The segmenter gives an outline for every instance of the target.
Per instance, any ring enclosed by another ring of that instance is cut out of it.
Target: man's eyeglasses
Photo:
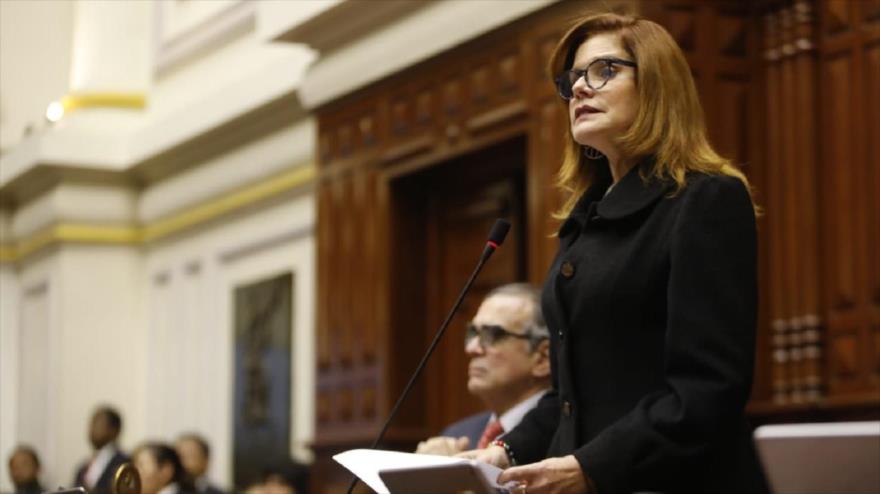
[[[598,90],[605,86],[609,80],[613,78],[619,71],[619,66],[638,67],[635,62],[625,60],[614,57],[603,57],[595,60],[588,65],[586,69],[573,69],[562,72],[555,79],[558,92],[561,97],[566,100],[570,100],[573,96],[573,87],[580,78],[585,77],[586,84],[593,90]]]
[[[531,334],[523,334],[511,332],[499,325],[485,325],[477,326],[472,323],[468,323],[466,327],[465,338],[465,345],[466,347],[473,338],[479,338],[479,343],[483,348],[487,348],[507,338],[515,338],[528,340],[533,338]]]

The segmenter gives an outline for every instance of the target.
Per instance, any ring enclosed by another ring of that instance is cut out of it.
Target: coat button
[[[562,405],[562,411],[564,416],[566,417],[570,417],[572,409],[571,404],[569,401],[564,401]]]
[[[562,329],[558,330],[558,336],[560,340],[564,340],[564,334],[562,330],[560,330]]]
[[[560,269],[561,274],[566,278],[570,278],[574,275],[575,269],[572,263],[568,261],[564,261],[561,266]]]

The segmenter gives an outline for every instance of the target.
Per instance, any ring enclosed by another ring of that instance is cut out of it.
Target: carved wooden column
[[[769,315],[771,319],[772,335],[773,403],[780,404],[816,402],[822,395],[820,311],[819,298],[817,164],[818,150],[816,128],[817,119],[815,42],[813,8],[808,1],[799,2],[772,10],[765,17],[765,60],[767,131],[766,155],[768,199],[766,206],[769,241]]]
[[[800,348],[801,370],[797,387],[793,390],[792,401],[817,402],[823,394],[823,384],[821,364],[822,352],[820,305],[819,300],[818,217],[819,207],[817,191],[818,165],[817,125],[819,101],[816,96],[817,70],[815,51],[815,19],[813,3],[804,0],[794,3],[792,13],[794,79],[795,78],[794,94],[798,126],[794,124],[796,147],[794,176],[799,198],[797,221],[799,252],[797,269],[799,273],[800,297],[797,313],[791,323],[793,332],[800,332],[799,341],[795,340],[793,347]]]

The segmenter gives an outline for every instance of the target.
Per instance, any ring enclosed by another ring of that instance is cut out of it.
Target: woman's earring
[[[593,147],[589,146],[584,146],[583,151],[585,157],[591,160],[596,160],[601,159],[604,155],[597,149]]]

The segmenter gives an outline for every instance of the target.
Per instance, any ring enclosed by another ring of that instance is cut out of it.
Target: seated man
[[[470,449],[483,448],[498,436],[516,426],[527,412],[532,409],[550,386],[549,334],[541,312],[539,291],[527,283],[506,284],[491,291],[480,306],[466,333],[465,350],[470,357],[467,383],[469,392],[483,401],[489,410],[450,425],[438,436],[419,443],[416,453],[451,455]]]
[[[28,446],[21,445],[14,450],[9,460],[9,469],[10,477],[15,488],[15,494],[41,494],[44,490],[38,480],[40,472],[40,462],[35,450]]]
[[[89,429],[89,439],[94,451],[91,457],[77,470],[74,481],[74,486],[83,486],[88,491],[94,493],[111,493],[111,485],[118,467],[124,463],[128,462],[129,458],[119,450],[116,443],[122,428],[122,420],[120,415],[114,408],[104,406],[97,409],[92,416]]]

